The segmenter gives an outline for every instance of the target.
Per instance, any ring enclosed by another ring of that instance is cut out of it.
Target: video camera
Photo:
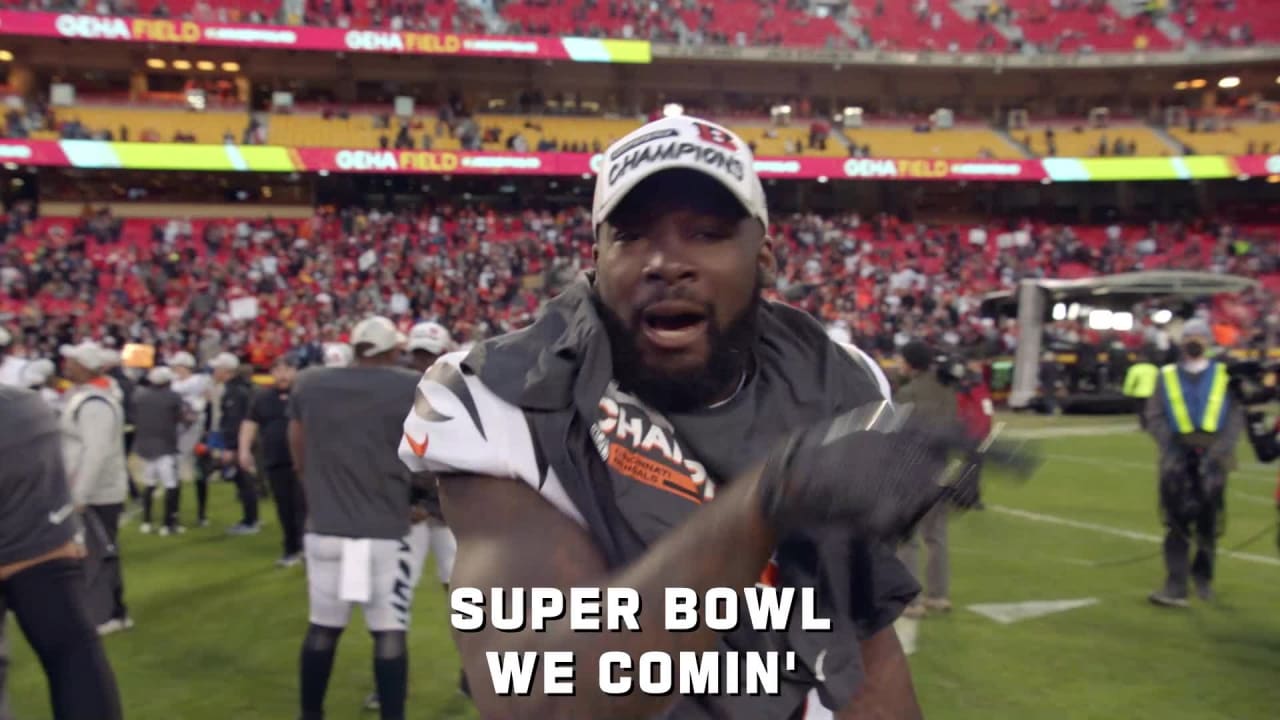
[[[1259,462],[1266,463],[1280,457],[1280,442],[1275,425],[1269,422],[1264,411],[1255,407],[1280,398],[1276,384],[1267,380],[1280,373],[1280,365],[1268,364],[1256,361],[1241,361],[1228,365],[1229,390],[1235,400],[1245,407],[1246,419],[1246,431],[1251,445]]]
[[[1277,399],[1280,395],[1274,382],[1268,382],[1268,378],[1280,375],[1280,364],[1268,364],[1257,361],[1240,361],[1229,364],[1227,369],[1230,380],[1229,389],[1235,399],[1243,405],[1260,405]]]

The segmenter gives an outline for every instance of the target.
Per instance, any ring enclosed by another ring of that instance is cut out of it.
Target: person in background
[[[1123,387],[1123,394],[1132,400],[1138,419],[1140,428],[1146,430],[1146,407],[1150,398],[1155,392],[1159,377],[1159,369],[1151,359],[1152,352],[1145,352],[1138,362],[1133,365],[1127,370]]]
[[[240,427],[247,414],[253,389],[251,383],[240,371],[241,365],[237,357],[224,351],[210,361],[215,385],[214,413],[211,421],[210,448],[217,453],[216,458],[225,476],[235,482],[242,507],[241,521],[227,530],[233,535],[255,534],[260,531],[258,512],[258,493],[254,478],[241,470],[238,461],[238,447]]]
[[[5,625],[7,613],[11,610],[46,674],[53,720],[121,720],[122,712],[118,688],[85,598],[84,546],[76,541],[78,526],[62,452],[62,435],[57,417],[34,391],[0,385],[0,456],[6,459],[0,463],[0,629]],[[12,720],[5,703],[5,663],[0,652],[0,717]]]
[[[994,406],[983,373],[982,362],[973,361],[957,387],[957,410],[962,423],[972,438],[980,442],[989,436],[993,428]],[[971,495],[953,499],[957,506],[966,509],[983,509],[980,493],[980,480],[975,478],[974,482],[965,485],[973,490]],[[971,463],[973,473],[981,474],[981,458],[972,458]]]
[[[28,361],[24,358],[20,358],[13,354],[15,339],[11,332],[4,327],[0,325],[0,385],[18,387],[23,386],[21,371]]]
[[[207,373],[196,372],[196,359],[186,351],[175,354],[167,363],[175,375],[170,387],[184,399],[191,421],[179,436],[179,460],[180,476],[194,477],[197,505],[197,526],[202,527],[208,526],[207,513],[208,487],[209,476],[212,472],[212,458],[201,442],[207,431],[209,419],[209,399],[213,381]]]
[[[372,317],[358,323],[350,334],[357,358],[353,368],[311,368],[298,377],[288,402],[288,439],[294,465],[303,483],[308,510],[305,546],[309,601],[309,623],[299,659],[301,720],[320,720],[339,640],[348,623],[352,605],[361,604],[374,647],[374,673],[382,720],[404,720],[408,676],[407,634],[414,591],[420,569],[414,569],[410,519],[410,472],[396,457],[406,403],[412,403],[419,375],[399,366],[401,357],[395,325],[384,317]]]
[[[74,346],[63,346],[60,351],[64,361],[64,376],[73,383],[60,420],[65,466],[72,499],[85,524],[87,599],[90,614],[101,635],[117,632],[134,626],[125,606],[121,559],[117,542],[118,530],[128,492],[128,479],[124,449],[125,412],[114,392],[113,384],[102,374],[109,361],[108,352],[96,343],[87,341]]]
[[[323,366],[329,368],[341,368],[351,366],[354,360],[354,353],[352,347],[345,343],[328,343],[324,345],[323,354]]]
[[[1213,338],[1209,324],[1195,318],[1184,325],[1181,338],[1182,360],[1162,368],[1157,386],[1146,406],[1146,428],[1156,442],[1159,459],[1159,500],[1166,531],[1163,547],[1166,578],[1163,586],[1149,596],[1150,602],[1163,607],[1188,607],[1188,575],[1193,582],[1199,599],[1211,602],[1215,552],[1221,517],[1225,510],[1225,486],[1229,471],[1235,468],[1234,449],[1244,427],[1244,414],[1231,397],[1226,364],[1206,356]],[[1194,560],[1189,563],[1192,539],[1197,544]]]
[[[305,517],[305,504],[301,486],[290,455],[287,436],[288,420],[287,410],[289,394],[298,372],[304,365],[299,355],[287,352],[277,357],[270,370],[275,384],[271,387],[257,389],[251,401],[248,413],[239,430],[238,459],[241,471],[256,476],[258,469],[253,450],[255,439],[259,442],[262,460],[262,467],[270,486],[282,532],[283,552],[276,565],[281,568],[293,567],[302,561],[302,536]]]
[[[134,452],[143,462],[142,519],[141,532],[150,533],[152,529],[152,514],[153,498],[157,485],[163,489],[163,524],[158,531],[161,537],[184,532],[178,521],[180,497],[179,458],[179,437],[190,416],[182,397],[172,389],[173,373],[168,367],[160,366],[150,370],[147,376],[149,385],[135,388],[132,399],[135,428]]]
[[[24,386],[38,393],[42,399],[56,414],[60,414],[63,404],[62,395],[56,388],[56,367],[52,361],[44,358],[40,358],[30,362],[23,368],[22,375]]]
[[[924,588],[923,599],[917,598],[904,610],[903,616],[919,620],[929,611],[946,612],[951,609],[949,594],[949,554],[947,534],[948,503],[938,503],[925,514],[899,551],[898,557],[919,581],[919,545],[922,537],[926,548],[925,572],[922,581]],[[901,353],[907,382],[898,390],[893,403],[903,406],[910,404],[914,406],[913,413],[921,413],[936,421],[949,424],[959,420],[956,390],[945,385],[938,379],[934,350],[921,341],[912,341],[903,347]],[[941,463],[937,468],[939,476],[945,469]]]

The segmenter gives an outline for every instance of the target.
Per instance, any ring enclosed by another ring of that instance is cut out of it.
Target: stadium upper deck
[[[98,0],[92,14],[181,19],[208,22],[465,33],[480,35],[521,35],[631,38],[686,45],[785,46],[789,47],[1047,53],[1065,53],[1243,47],[1280,41],[1280,14],[1271,0],[855,0],[845,3],[816,0],[682,0],[493,0],[486,2],[447,0],[380,0],[335,2],[330,0]],[[9,9],[84,13],[78,3],[67,0],[12,0]]]

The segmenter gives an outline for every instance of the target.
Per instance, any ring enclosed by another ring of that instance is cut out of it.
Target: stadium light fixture
[[[1066,319],[1067,313],[1067,306],[1063,303],[1056,303],[1052,310],[1052,319],[1056,321],[1061,321]]]
[[[238,62],[230,61],[221,63],[221,68],[224,72],[233,73],[239,72],[241,68]]]
[[[1174,89],[1178,91],[1182,91],[1188,89],[1189,85],[1188,81],[1179,81],[1174,83]]]
[[[177,70],[190,70],[192,66],[191,62],[187,60],[183,59],[179,59],[172,62],[172,67]]]
[[[1113,328],[1114,319],[1112,311],[1103,309],[1092,310],[1088,315],[1088,325],[1090,329],[1097,330],[1108,330]]]
[[[1271,184],[1275,184],[1280,183],[1280,174],[1272,174],[1267,177],[1267,183]]]
[[[1134,326],[1134,319],[1132,313],[1126,312],[1115,312],[1112,316],[1112,320],[1111,324],[1113,330],[1125,332],[1132,331]]]
[[[827,176],[820,176],[818,177],[817,178],[817,182],[821,184],[825,184],[829,180]]]
[[[1077,319],[1081,312],[1081,306],[1077,303],[1072,303],[1068,306],[1067,313],[1067,319],[1073,321]]]
[[[12,52],[8,50],[0,50],[0,62],[10,62],[15,58]]]
[[[682,105],[678,103],[668,103],[663,106],[662,112],[664,117],[676,117],[684,115],[684,109]]]
[[[1197,78],[1192,80],[1188,82],[1189,87],[1193,89],[1200,89],[1206,87],[1207,83],[1205,79],[1201,78]]]
[[[1151,317],[1153,322],[1159,325],[1164,325],[1172,321],[1173,317],[1172,311],[1165,309],[1159,309],[1154,312]]]
[[[1238,87],[1241,83],[1239,76],[1228,76],[1220,79],[1217,84],[1219,88],[1228,89]]]
[[[158,58],[150,58],[146,60],[146,64],[149,68],[161,70],[166,68],[167,64],[165,60]]]
[[[196,63],[197,68],[202,71],[213,71],[216,66],[212,61],[202,60]]]

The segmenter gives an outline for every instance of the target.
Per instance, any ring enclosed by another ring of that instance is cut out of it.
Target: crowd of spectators
[[[243,0],[228,3],[211,0],[10,0],[3,4],[10,9],[189,19],[206,22],[272,24],[458,33],[632,38],[689,45],[775,46],[792,45],[837,48],[1012,52],[1083,52],[1161,49],[1173,47],[1246,47],[1273,38],[1277,28],[1273,20],[1254,17],[1254,5],[1233,0],[1135,0],[1124,13],[1108,0],[973,0],[946,8],[941,0],[902,0],[901,12],[885,0],[833,4],[801,0],[727,0],[721,2],[626,0]],[[920,29],[915,34],[901,26],[903,13]]]
[[[322,207],[309,220],[119,221],[104,211],[87,213],[77,221],[35,221],[21,205],[7,216],[0,252],[0,321],[24,339],[30,354],[48,355],[60,344],[94,335],[118,343],[136,341],[157,345],[163,354],[183,349],[209,354],[228,347],[259,366],[292,346],[340,340],[355,321],[373,312],[389,315],[404,327],[428,318],[446,324],[462,342],[523,327],[532,321],[541,303],[590,264],[591,224],[587,208],[502,213],[489,210],[443,205],[414,213]],[[1209,304],[1226,346],[1275,341],[1280,325],[1280,305],[1271,290],[1280,268],[1280,245],[1275,228],[1242,228],[1227,224],[1073,227],[1034,223],[938,227],[901,222],[890,216],[792,214],[776,218],[774,230],[780,269],[769,295],[802,308],[877,356],[890,358],[909,338],[925,338],[945,349],[977,357],[1006,356],[1017,344],[1015,322],[982,318],[978,307],[985,293],[1010,288],[1025,277],[1074,277],[1155,268],[1182,268],[1247,274],[1268,280],[1259,291]],[[1051,326],[1048,340],[1140,347],[1161,332],[1148,317],[1138,316],[1132,332],[1115,333],[1090,329],[1074,318]]]

